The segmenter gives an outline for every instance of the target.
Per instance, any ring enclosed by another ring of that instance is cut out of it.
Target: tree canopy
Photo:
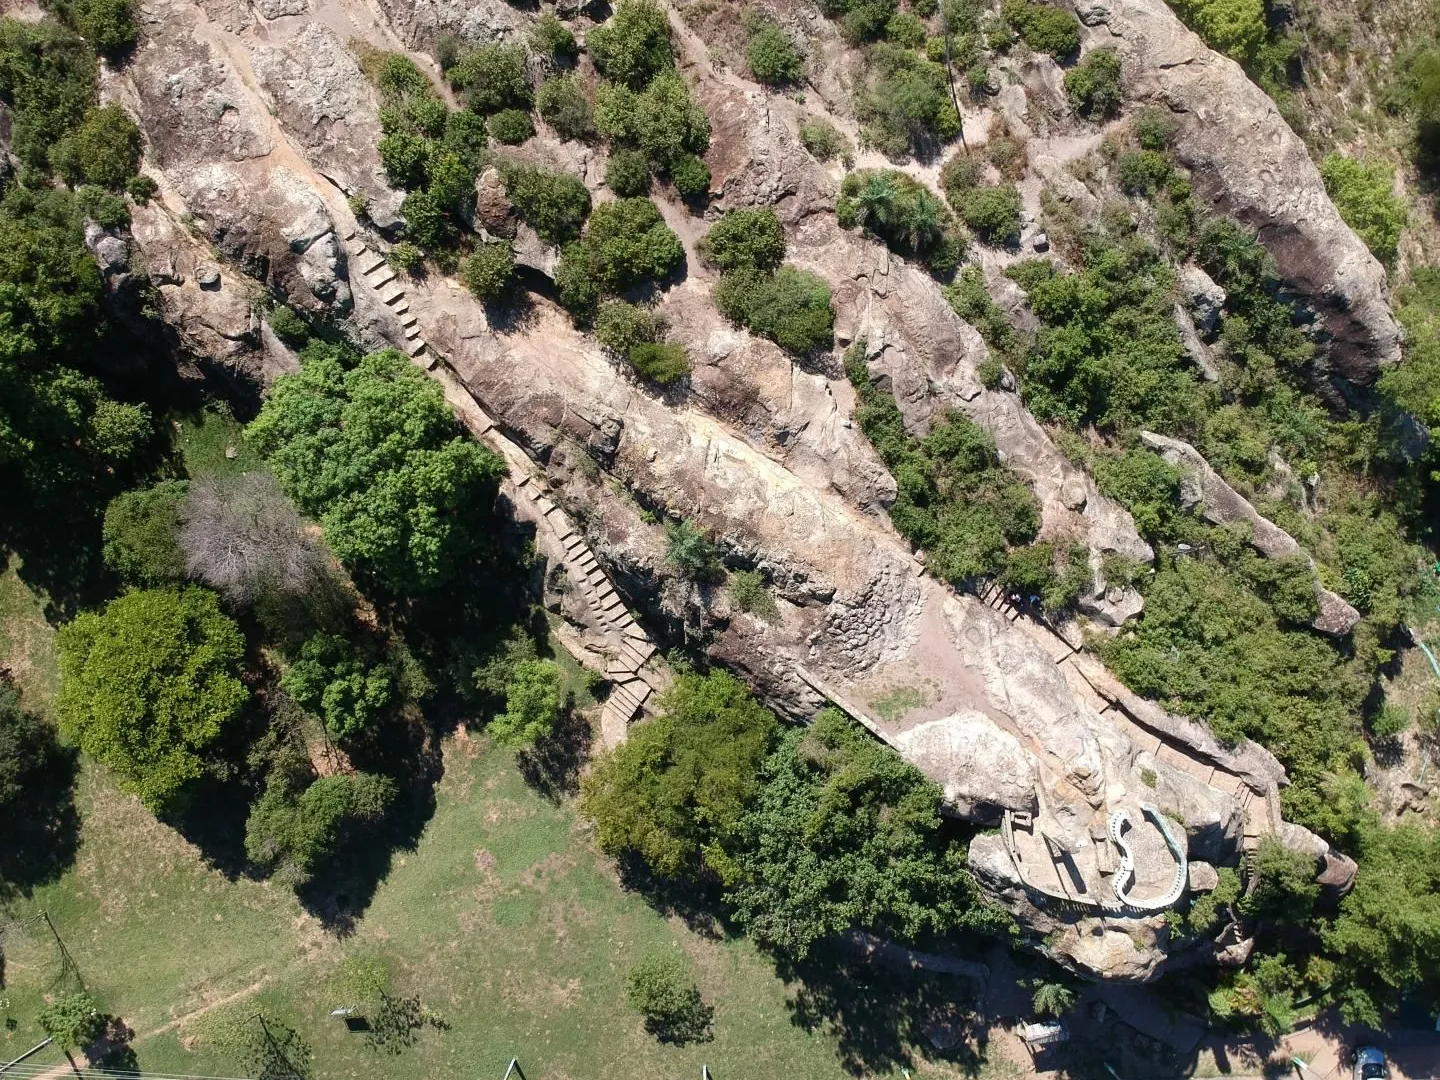
[[[855,927],[909,940],[971,924],[997,929],[1009,922],[1002,912],[984,906],[965,871],[963,845],[943,836],[939,788],[843,713],[829,708],[821,712],[810,727],[787,730],[763,767],[759,796],[740,824],[741,841],[727,898],[750,935],[792,956],[803,957],[817,941]]]
[[[238,676],[245,642],[236,624],[220,610],[217,596],[206,589],[191,587],[136,590],[111,601],[102,612],[85,612],[59,631],[61,688],[56,707],[63,730],[86,752],[116,772],[124,789],[137,795],[149,809],[159,812],[176,805],[186,785],[210,772],[207,755],[243,710],[250,695]]]
[[[735,872],[730,853],[738,839],[744,813],[760,788],[760,767],[776,732],[776,721],[735,677],[719,671],[706,675],[682,675],[660,700],[660,716],[634,729],[630,737],[583,780],[583,810],[597,824],[600,847],[612,854],[632,852],[641,856],[656,874],[668,877],[694,876],[707,872],[726,877]]]
[[[300,371],[278,379],[258,416],[247,429],[247,437],[269,462],[285,490],[303,511],[320,521],[329,546],[344,561],[376,575],[398,592],[422,591],[440,586],[449,576],[465,572],[487,540],[489,513],[505,465],[497,455],[465,436],[439,388],[395,349],[373,353],[350,366],[338,351],[324,346],[307,349]]]

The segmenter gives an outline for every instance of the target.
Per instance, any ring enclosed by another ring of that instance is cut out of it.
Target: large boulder
[[[1016,739],[983,713],[970,709],[941,718],[921,723],[892,737],[892,745],[924,774],[941,785],[947,805],[961,817],[994,820],[1002,810],[1033,812],[1037,806],[1035,787],[1039,771],[1032,755]]]

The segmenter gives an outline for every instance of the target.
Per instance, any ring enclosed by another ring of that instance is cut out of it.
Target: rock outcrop
[[[1142,440],[1181,472],[1181,504],[1197,510],[1214,525],[1239,521],[1248,523],[1252,530],[1250,541],[1253,547],[1268,558],[1280,558],[1304,555],[1314,570],[1314,564],[1295,539],[1260,514],[1253,505],[1221,478],[1198,451],[1186,442],[1147,431],[1141,433]],[[1348,634],[1360,620],[1360,613],[1344,599],[1322,586],[1317,577],[1314,584],[1319,613],[1311,624],[1317,631],[1336,636]]]
[[[1128,94],[1134,99],[1166,108],[1179,125],[1174,152],[1193,173],[1197,198],[1257,230],[1261,242],[1274,256],[1288,289],[1315,314],[1315,337],[1324,345],[1332,375],[1361,387],[1373,383],[1382,367],[1400,360],[1401,330],[1390,312],[1385,272],[1352,230],[1341,219],[1302,140],[1290,129],[1270,98],[1233,61],[1211,50],[1183,24],[1163,0],[1082,0],[1073,6],[1089,29],[1087,47],[1115,46],[1123,59]]]

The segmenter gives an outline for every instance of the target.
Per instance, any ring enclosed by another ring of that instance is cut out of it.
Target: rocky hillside
[[[1076,971],[1145,980],[1179,951],[1243,964],[1254,927],[1235,915],[1187,924],[1166,915],[1181,895],[1195,902],[1270,843],[1297,853],[1332,905],[1356,876],[1345,824],[1327,816],[1324,784],[1364,756],[1364,704],[1413,588],[1414,552],[1369,549],[1395,537],[1383,468],[1369,473],[1346,443],[1403,348],[1383,268],[1339,214],[1305,145],[1238,64],[1208,49],[1161,0],[1081,0],[1071,7],[916,3],[865,30],[863,4],[662,5],[670,49],[648,81],[631,76],[600,8],[390,0],[141,0],[135,48],[102,71],[102,97],[135,117],[157,193],[122,226],[86,234],[119,309],[146,294],[192,359],[264,385],[300,362],[263,313],[283,304],[313,328],[404,351],[495,423],[588,546],[656,645],[690,647],[741,675],[782,716],[804,723],[828,701],[839,705],[941,785],[954,816],[1002,828],[975,836],[970,862],[983,887],[1018,915],[1025,936]],[[588,288],[642,302],[655,346],[679,347],[686,374],[659,379],[614,341]],[[779,221],[782,265],[729,266],[713,231],[734,212],[769,209]],[[740,299],[784,279],[833,313],[833,336],[798,347],[763,314],[793,301]],[[703,534],[729,572],[759,573],[769,603],[756,607],[711,573],[676,572],[675,523]],[[489,145],[466,165],[462,197],[435,210],[438,166],[466,114],[488,114]],[[595,239],[609,206],[621,240],[680,246],[656,271],[616,281]],[[588,232],[557,226],[524,184],[557,173],[587,189]],[[654,223],[617,196],[617,159],[648,153]],[[1278,696],[1255,707],[1218,698],[1248,678]],[[1196,613],[1243,612],[1244,629],[1184,626]],[[408,144],[430,164],[427,187],[396,164]],[[1337,732],[1314,751],[1285,724]],[[567,603],[564,613],[592,632],[601,613]],[[894,208],[906,197],[931,215],[919,225]],[[507,279],[492,290],[481,276],[492,255]],[[772,71],[755,44],[766,35],[782,56]],[[1312,725],[1291,698],[1328,710]]]

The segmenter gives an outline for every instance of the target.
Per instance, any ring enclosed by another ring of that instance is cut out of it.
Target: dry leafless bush
[[[327,575],[328,558],[319,540],[308,533],[305,523],[270,473],[255,472],[233,477],[201,476],[192,480],[189,495],[181,508],[179,537],[188,575],[214,587],[235,604],[248,604],[269,593],[300,595],[322,586]]]

